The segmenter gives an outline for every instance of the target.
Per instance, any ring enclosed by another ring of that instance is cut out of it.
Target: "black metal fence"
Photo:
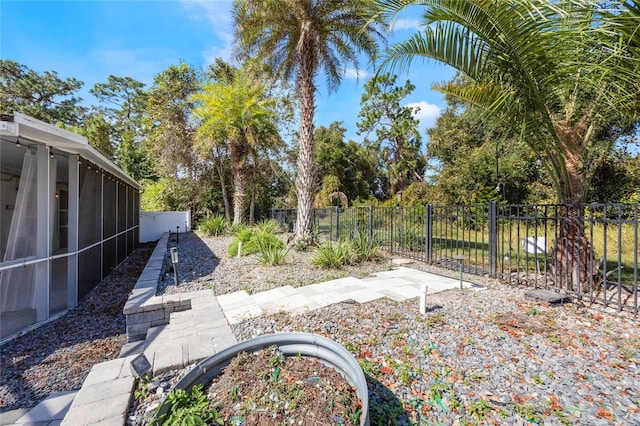
[[[572,295],[584,301],[595,302],[638,313],[638,292],[639,258],[638,221],[640,204],[531,205],[502,205],[492,202],[485,205],[469,205],[398,207],[354,207],[345,209],[337,207],[314,209],[314,231],[319,237],[332,240],[349,239],[354,233],[364,232],[377,241],[381,249],[393,255],[409,258],[450,269],[458,269],[461,261],[464,272],[498,278],[509,283],[526,285]],[[294,230],[296,212],[291,210],[271,210],[271,217],[283,224],[290,230]]]

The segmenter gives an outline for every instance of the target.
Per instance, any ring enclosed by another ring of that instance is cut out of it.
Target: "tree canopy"
[[[298,97],[300,125],[298,151],[296,166],[296,191],[298,207],[295,235],[298,243],[307,244],[312,238],[312,205],[316,188],[314,150],[314,126],[316,79],[319,72],[323,70],[330,92],[338,87],[343,75],[344,64],[351,63],[358,69],[360,53],[373,56],[377,53],[378,38],[381,34],[375,18],[366,27],[368,12],[372,12],[373,2],[368,0],[347,0],[338,2],[330,0],[277,0],[265,2],[260,0],[235,0],[233,12],[236,29],[235,36],[241,57],[254,58],[259,62],[267,63],[277,76],[287,80],[294,78]]]

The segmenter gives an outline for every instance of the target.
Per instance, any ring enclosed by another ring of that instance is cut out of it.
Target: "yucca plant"
[[[325,268],[337,269],[345,265],[355,264],[357,260],[357,255],[352,243],[350,242],[341,241],[340,243],[334,244],[330,242],[326,242],[319,245],[316,250],[316,254],[312,261],[313,264]]]
[[[281,240],[277,239],[281,244],[276,244],[269,238],[256,238],[255,242],[258,248],[258,256],[261,262],[262,263],[269,266],[276,266],[284,263],[285,258],[289,251],[289,248],[285,248]]]
[[[259,231],[271,234],[275,234],[280,231],[280,226],[278,222],[276,220],[272,219],[267,219],[269,220],[264,220],[260,222],[256,225],[256,227]]]
[[[242,242],[241,255],[248,255],[258,253],[261,249],[261,247],[271,247],[281,249],[284,247],[284,243],[273,234],[253,229],[254,228],[245,228],[237,232],[237,238],[232,241],[227,250],[228,255],[232,257],[238,255],[239,243]]]
[[[222,235],[226,231],[227,227],[227,223],[226,219],[222,216],[213,216],[200,222],[198,230],[206,236],[217,236]]]
[[[357,256],[360,261],[369,261],[374,259],[377,257],[377,253],[379,246],[377,234],[374,234],[370,236],[368,232],[360,230],[358,231],[354,231],[351,241]]]

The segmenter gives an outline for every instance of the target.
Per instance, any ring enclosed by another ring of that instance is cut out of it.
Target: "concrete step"
[[[15,421],[14,425],[44,426],[49,426],[60,425],[68,411],[78,391],[67,391],[63,392],[57,392],[52,394]]]

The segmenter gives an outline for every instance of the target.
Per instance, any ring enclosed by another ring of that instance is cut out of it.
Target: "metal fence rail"
[[[640,208],[639,204],[528,205],[502,205],[492,202],[484,205],[469,205],[398,207],[354,207],[345,209],[337,207],[314,209],[314,231],[319,238],[335,241],[353,237],[355,233],[365,233],[377,241],[381,249],[391,254],[457,270],[463,261],[464,272],[493,277],[512,284],[522,284],[572,295],[588,302],[595,302],[638,313],[638,286],[639,264],[638,219]],[[294,230],[296,212],[292,210],[273,210],[270,215],[289,230]]]

